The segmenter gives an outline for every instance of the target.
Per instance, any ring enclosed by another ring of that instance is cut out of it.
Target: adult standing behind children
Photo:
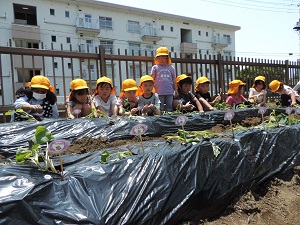
[[[87,83],[85,80],[78,78],[79,79],[75,79],[70,82],[71,91],[69,95],[69,101],[67,105],[67,109],[68,117],[72,119],[80,117],[84,117],[90,114],[91,114],[93,108],[95,108],[92,98],[89,91],[89,86],[88,88]]]
[[[19,97],[14,104],[15,109],[22,109],[29,114],[33,116],[36,120],[41,120],[44,118],[58,118],[59,115],[56,103],[57,99],[56,95],[54,93],[54,88],[50,85],[50,81],[48,78],[41,75],[35,75],[31,80],[29,88],[26,89],[23,96]],[[22,121],[30,119],[17,112],[15,112],[13,116],[13,121]]]
[[[173,96],[178,96],[176,81],[175,70],[173,66],[172,67],[172,62],[170,57],[168,48],[164,47],[161,47],[156,50],[155,63],[151,70],[151,75],[154,80],[155,80],[155,84],[154,86],[159,97],[161,103],[160,107],[161,111],[166,111],[168,112],[173,111],[172,103],[173,101]]]
[[[211,96],[209,92],[209,88],[210,82],[208,78],[204,76],[202,77],[200,77],[196,80],[195,95],[199,101],[202,105],[205,110],[209,110],[212,111],[217,109],[213,107],[216,102],[221,101],[221,97],[218,94],[212,102]]]
[[[265,81],[265,77],[263,76],[259,76],[255,77],[253,86],[249,89],[249,96],[248,98],[250,102],[258,104],[258,107],[263,106],[264,106],[267,101],[267,97],[266,94],[267,94]]]
[[[155,93],[154,85],[154,81],[152,77],[148,75],[145,75],[140,78],[140,85],[136,93],[138,97],[138,107],[141,108],[142,114],[142,116],[149,116],[160,115],[160,101],[157,93]]]
[[[104,76],[100,78],[99,78],[96,83],[96,89],[94,93],[94,99],[93,99],[95,106],[96,109],[100,110],[108,116],[117,115],[118,108],[117,107],[117,102],[116,93],[112,83],[112,80],[109,78]]]

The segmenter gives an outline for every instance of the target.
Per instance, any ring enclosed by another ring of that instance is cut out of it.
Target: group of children
[[[134,115],[147,116],[160,115],[162,111],[169,112],[176,110],[187,112],[196,111],[200,112],[216,110],[215,103],[221,101],[221,96],[217,95],[212,101],[209,91],[210,80],[206,77],[200,77],[196,81],[194,94],[190,91],[193,83],[193,78],[183,73],[176,78],[174,69],[167,47],[161,47],[156,50],[155,63],[151,70],[151,75],[145,75],[140,78],[139,87],[134,79],[127,79],[122,82],[122,88],[118,99],[111,79],[105,76],[98,79],[96,83],[96,88],[93,94],[90,92],[86,81],[82,79],[75,79],[70,82],[71,91],[68,97],[67,108],[68,118],[75,118],[84,117],[95,111],[100,111],[108,116],[127,115]],[[42,117],[49,117],[56,118],[59,116],[56,104],[56,97],[50,84],[49,79],[40,75],[33,77],[28,86],[15,102],[15,109],[22,109],[37,118]],[[266,81],[264,76],[257,76],[254,80],[254,84],[249,90],[249,94],[248,101],[243,95],[245,90],[246,84],[240,80],[234,80],[229,83],[228,97],[226,99],[226,103],[233,106],[243,103],[255,103],[262,107],[267,101],[267,90]],[[300,97],[297,91],[277,80],[273,80],[269,85],[271,90],[280,94],[283,106],[294,105],[300,102]],[[24,119],[16,114],[14,121],[19,121]]]

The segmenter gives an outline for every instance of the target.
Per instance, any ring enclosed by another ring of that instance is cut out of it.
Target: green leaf
[[[44,126],[38,126],[36,129],[34,137],[33,136],[32,140],[34,144],[39,144],[39,145],[50,141],[55,138],[53,136]]]
[[[119,159],[124,159],[129,156],[132,156],[132,153],[129,151],[122,151],[124,152],[119,152]]]
[[[16,161],[19,162],[23,162],[31,157],[32,153],[32,151],[26,148],[19,148],[16,152]]]
[[[111,155],[109,153],[107,150],[105,150],[101,153],[100,158],[100,162],[104,164],[107,164],[109,160]]]

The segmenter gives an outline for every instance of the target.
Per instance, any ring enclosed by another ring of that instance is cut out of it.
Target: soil
[[[299,224],[300,216],[300,166],[296,166],[291,170],[265,183],[255,190],[244,194],[234,201],[231,204],[224,213],[214,218],[209,218],[199,221],[187,221],[183,223],[179,225],[222,225],[242,225],[246,224],[261,225],[266,225],[283,224],[292,225]],[[86,137],[74,141],[65,153],[66,154],[73,154],[71,153],[81,154],[105,148],[129,144],[139,142],[140,140],[136,138],[129,140],[118,140],[110,143],[106,138],[97,138]],[[256,117],[246,119],[239,124],[246,127],[256,126],[261,123],[261,119]],[[222,134],[226,130],[228,130],[228,127],[220,124],[211,129],[212,133]],[[165,140],[165,137],[143,137],[143,140]],[[264,120],[267,121],[269,117],[265,117]],[[3,160],[3,156],[0,155],[0,159]]]

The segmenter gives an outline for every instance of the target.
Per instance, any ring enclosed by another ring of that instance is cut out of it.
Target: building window
[[[54,15],[53,16],[55,15],[55,10],[54,9],[50,9],[50,15]]]
[[[130,79],[134,79],[135,76],[135,78],[137,77],[141,77],[140,72],[140,66],[136,65],[130,65],[130,70],[129,77]]]
[[[108,17],[101,17],[100,15],[99,20],[99,28],[102,29],[108,30],[112,30],[112,18]]]
[[[14,21],[16,24],[31,25],[37,25],[37,20],[36,7],[32,6],[17,4],[13,4],[14,12]]]
[[[69,11],[65,11],[65,17],[68,18],[70,17],[70,12]]]
[[[52,35],[51,38],[52,42],[56,42],[56,36]]]
[[[198,35],[201,36],[201,31],[198,31]]]
[[[209,36],[207,31],[206,33],[206,37],[208,37]]]
[[[72,64],[70,63],[68,63],[68,69],[71,69],[72,68]]]
[[[113,53],[113,42],[111,41],[100,41],[100,46],[103,46],[105,49],[105,54],[111,54],[112,51]]]
[[[231,44],[231,39],[230,35],[226,35],[224,34],[223,36],[225,40],[225,41],[227,44]]]
[[[161,25],[161,30],[164,31],[164,25]]]
[[[57,69],[58,67],[58,63],[56,62],[54,62],[54,68]]]
[[[59,93],[59,89],[57,87],[56,91],[56,95],[57,95],[61,94]]]
[[[139,22],[135,21],[130,21],[129,19],[128,24],[128,32],[133,33],[140,33],[140,26]]]
[[[171,52],[174,52],[174,47],[171,47]]]
[[[66,37],[66,41],[67,43],[71,43],[71,38],[70,37]]]
[[[27,44],[27,48],[32,48],[39,49],[39,43],[35,43],[29,42]]]
[[[133,55],[138,55],[140,50],[140,44],[130,43],[129,44],[129,55],[135,54]]]
[[[152,45],[146,45],[145,48],[145,52],[147,53],[146,56],[151,56],[151,54],[153,50]]]
[[[170,31],[173,32],[173,27],[170,27]]]

